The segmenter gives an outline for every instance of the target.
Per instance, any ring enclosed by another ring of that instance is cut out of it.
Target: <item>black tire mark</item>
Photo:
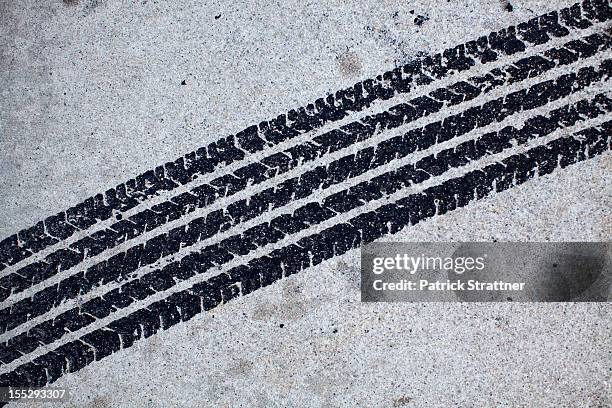
[[[210,310],[237,297],[251,293],[259,288],[318,264],[327,259],[344,254],[348,251],[436,215],[440,215],[465,206],[472,201],[485,198],[494,192],[500,192],[521,184],[533,178],[549,174],[556,170],[596,156],[610,150],[611,120],[600,126],[587,129],[572,136],[563,137],[466,174],[361,215],[303,239],[297,243],[275,250],[270,254],[216,276],[187,290],[175,293],[167,298],[119,319],[104,327],[63,345],[0,376],[0,386],[21,386],[40,387],[50,384],[66,373],[71,373],[120,350],[131,347],[135,342],[182,322],[187,321],[203,311]],[[200,270],[198,263],[191,263],[194,273]]]
[[[568,41],[564,46],[547,50],[538,55],[524,58],[480,76],[473,77],[444,88],[439,88],[424,96],[394,106],[388,110],[362,119],[315,137],[311,141],[293,146],[285,151],[271,155],[259,162],[243,167],[235,172],[201,185],[181,195],[114,224],[109,228],[101,230],[49,255],[43,260],[31,263],[0,279],[0,286],[8,289],[0,290],[0,301],[6,300],[11,295],[23,291],[40,282],[77,265],[84,260],[155,229],[199,209],[210,205],[219,199],[230,196],[243,190],[248,186],[259,184],[306,163],[320,158],[327,154],[369,139],[381,130],[393,129],[442,110],[476,98],[497,88],[540,75],[554,68],[575,62],[580,58],[587,58],[610,48],[612,38],[604,34],[591,34],[579,40]],[[393,149],[393,145],[389,143],[382,148]],[[341,171],[343,163],[337,163]],[[570,54],[575,58],[565,58]]]
[[[537,115],[527,120],[521,130],[508,125],[498,132],[490,132],[477,138],[423,158],[415,164],[409,164],[388,172],[324,198],[322,202],[314,201],[302,206],[291,214],[284,214],[226,239],[217,244],[209,245],[200,252],[191,254],[182,259],[125,284],[45,322],[41,323],[0,345],[0,361],[8,363],[62,337],[67,332],[73,332],[130,305],[137,300],[142,300],[157,292],[168,290],[178,283],[195,275],[195,269],[201,274],[266,245],[276,243],[292,234],[383,197],[442,174],[452,168],[460,167],[489,155],[497,153],[536,138],[546,136],[555,131],[582,121],[598,117],[612,110],[612,100],[603,95],[598,95],[592,100],[585,100],[553,110],[548,116]],[[360,164],[353,162],[348,169],[358,171]],[[415,148],[419,139],[411,139],[409,144]],[[28,317],[25,311],[21,309],[21,315],[24,319]],[[510,94],[505,101],[514,101]],[[330,173],[322,181],[330,178]],[[553,87],[559,88],[554,81]],[[371,159],[367,164],[372,165]]]
[[[160,193],[188,183],[200,175],[212,172],[217,166],[242,160],[246,154],[258,151],[347,116],[351,112],[359,111],[376,100],[386,100],[397,94],[408,92],[415,86],[426,84],[448,75],[467,70],[477,61],[484,63],[494,61],[501,55],[512,55],[525,49],[527,44],[542,44],[552,37],[562,37],[569,33],[568,28],[582,29],[592,25],[592,21],[604,22],[611,18],[612,11],[606,0],[587,0],[568,8],[548,13],[518,25],[509,27],[447,50],[441,53],[415,60],[403,66],[330,95],[304,107],[292,110],[273,119],[249,127],[233,136],[229,136],[189,154],[144,173],[101,194],[96,195],[73,207],[48,218],[1,241],[0,246],[0,271],[52,245],[113,216],[117,211],[123,212]],[[572,58],[571,53],[562,57]],[[77,253],[72,256],[83,257]]]
[[[583,89],[598,81],[609,78],[612,74],[612,59],[601,62],[600,70],[585,66],[576,73],[563,75],[556,79],[538,83],[532,86],[459,113],[393,138],[313,169],[254,195],[247,200],[241,200],[231,204],[226,209],[215,211],[153,238],[145,243],[136,245],[123,252],[69,277],[5,308],[0,311],[0,332],[3,333],[51,310],[65,301],[87,293],[97,287],[118,280],[123,280],[140,267],[153,264],[161,259],[178,251],[256,217],[269,210],[279,208],[294,200],[308,197],[313,191],[330,187],[412,153],[465,134],[477,128],[499,122],[520,111],[534,109]],[[360,135],[352,137],[334,139],[332,144],[320,142],[328,152],[330,146],[340,147],[354,143],[355,138],[364,140]],[[370,131],[363,130],[367,135],[371,135]],[[0,350],[0,362],[3,354]]]

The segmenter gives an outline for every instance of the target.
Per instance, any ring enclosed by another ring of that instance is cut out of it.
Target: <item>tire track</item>
[[[118,213],[124,213],[158,194],[188,184],[200,175],[210,173],[219,166],[227,165],[244,159],[247,154],[261,151],[266,148],[346,117],[349,113],[358,111],[378,100],[385,100],[442,77],[469,69],[477,61],[484,63],[494,61],[501,55],[511,55],[525,50],[526,44],[540,44],[551,38],[569,35],[569,28],[582,29],[592,25],[592,21],[604,22],[610,18],[611,9],[605,0],[586,0],[579,4],[535,18],[527,22],[501,30],[438,54],[414,61],[378,76],[358,83],[352,87],[329,95],[301,108],[292,110],[273,119],[250,127],[232,136],[224,138],[174,161],[162,165],[101,194],[92,197],[66,211],[57,214],[0,242],[0,270],[4,269],[99,223],[110,219]],[[82,253],[75,253],[70,255],[81,258]]]
[[[521,130],[507,125],[500,130],[487,133],[474,140],[468,140],[455,146],[430,155],[393,171],[383,170],[382,174],[317,201],[310,202],[298,208],[291,214],[286,213],[249,229],[242,234],[233,235],[217,244],[206,246],[201,253],[194,253],[140,278],[124,283],[100,297],[94,298],[51,319],[37,325],[26,332],[13,337],[0,347],[0,361],[8,363],[44,345],[57,340],[66,333],[81,329],[133,303],[157,292],[167,290],[180,282],[193,276],[184,265],[184,258],[197,257],[200,274],[247,254],[263,246],[273,244],[291,235],[378,199],[442,174],[453,168],[459,168],[488,155],[499,153],[516,145],[524,144],[534,138],[547,136],[554,132],[582,121],[595,118],[609,112],[612,108],[612,100],[601,94],[590,100],[585,100],[553,110],[548,117],[538,115],[528,118]],[[359,171],[364,163],[353,162],[348,168],[348,172]],[[412,146],[417,150],[416,138],[412,140]],[[329,174],[320,181],[325,182]],[[513,101],[508,95],[507,100]]]
[[[140,244],[107,260],[42,289],[30,297],[25,297],[0,311],[2,334],[59,306],[66,301],[80,297],[97,287],[117,281],[121,285],[136,270],[148,265],[153,265],[185,248],[197,244],[203,246],[207,240],[222,232],[234,232],[229,229],[257,217],[265,212],[282,207],[292,201],[306,198],[315,191],[323,190],[415,152],[426,149],[440,143],[503,120],[524,110],[531,110],[565,97],[609,77],[612,72],[612,61],[604,60],[599,70],[586,66],[575,73],[563,75],[554,80],[539,82],[527,89],[522,89],[505,96],[468,109],[422,127],[388,139],[375,146],[369,146],[356,153],[341,155],[339,159],[314,168],[296,177],[254,195],[247,200],[241,200],[154,238],[145,244]],[[341,140],[324,146],[338,146]],[[354,141],[350,139],[344,142],[348,145]]]
[[[445,88],[438,88],[427,94],[393,106],[387,111],[372,115],[315,137],[308,141],[267,157],[260,162],[243,167],[236,172],[203,184],[185,194],[182,200],[166,202],[115,224],[108,229],[102,230],[48,256],[44,259],[30,264],[5,277],[0,278],[0,287],[11,288],[0,292],[0,302],[64,271],[69,271],[75,266],[91,258],[93,262],[127,250],[128,241],[140,237],[147,239],[153,238],[159,227],[166,226],[171,228],[184,222],[187,215],[214,204],[222,208],[230,204],[225,200],[239,193],[270,180],[276,180],[279,176],[310,162],[359,142],[363,142],[383,130],[394,129],[447,108],[472,100],[495,89],[529,79],[563,66],[593,57],[599,53],[610,49],[611,39],[609,35],[596,33],[568,42],[561,47],[554,47],[536,55],[526,57],[480,76],[475,76],[463,81],[457,82]],[[569,53],[577,57],[570,59],[558,57]],[[111,248],[117,249],[108,253]]]
[[[440,80],[494,61],[506,64],[502,58],[571,34],[570,29],[583,30],[611,19],[609,2],[590,0],[499,31],[435,55],[422,58],[266,122],[251,127],[148,172],[0,242],[0,296],[31,288],[37,276],[43,286],[50,284],[39,273],[42,266],[53,278],[99,255],[134,238],[148,240],[127,250],[0,310],[0,328],[11,330],[29,322],[27,329],[0,345],[0,385],[42,386],[181,321],[337,255],[426,218],[445,213],[480,198],[610,150],[611,121],[605,121],[612,103],[606,94],[557,107],[608,76],[612,63],[607,59],[597,68],[586,66],[570,74],[539,83],[456,114],[445,112],[441,120],[388,139],[379,132],[400,128],[411,115],[422,114],[421,118],[476,98],[489,90],[539,76],[559,65],[584,64],[584,59],[609,48],[609,32],[592,34],[545,51],[544,56],[529,56],[486,75],[480,85],[463,81],[428,92]],[[207,205],[251,188],[256,183],[261,187],[249,200],[234,197],[227,209],[218,210],[150,239],[151,231],[182,223],[201,201]],[[342,121],[363,110],[418,89],[427,94],[345,125]],[[500,122],[512,115],[525,116],[523,127],[502,126]],[[228,173],[208,184],[195,180],[200,174],[215,174],[220,170]],[[269,208],[284,210],[265,223],[257,219]],[[467,134],[490,127],[494,130],[472,140],[463,140]],[[210,225],[210,234],[219,241],[205,247],[202,235]],[[530,110],[548,105],[555,106],[546,117]],[[307,203],[312,192],[325,190],[326,197]],[[114,216],[130,214],[129,223],[114,223]],[[203,247],[202,252],[184,254],[183,245],[191,241],[189,251]],[[300,165],[321,159],[330,162],[317,167]],[[197,183],[206,199],[191,193]],[[81,305],[77,298],[84,294],[94,297]],[[417,151],[418,158],[404,166],[405,159]],[[286,144],[295,153],[274,152]],[[559,134],[586,128],[571,136],[558,138]],[[48,314],[58,312],[68,310],[39,324]],[[344,151],[362,144],[364,148],[354,153]],[[69,241],[77,246],[55,250]],[[406,189],[422,191],[406,196]],[[434,146],[438,151],[428,155],[427,149]],[[115,231],[118,224],[125,226],[125,231]],[[274,157],[278,162],[261,163]],[[21,267],[28,261],[37,265]],[[247,230],[237,233],[230,227]],[[67,301],[77,299],[77,307]]]
[[[135,342],[181,322],[187,321],[202,311],[210,310],[239,296],[251,293],[259,288],[318,264],[327,259],[343,254],[352,249],[436,215],[440,215],[465,206],[472,201],[484,198],[494,192],[500,192],[534,178],[549,174],[556,170],[609,151],[612,122],[608,121],[600,126],[587,129],[533,148],[467,173],[380,207],[301,239],[296,243],[274,250],[269,254],[237,267],[168,297],[110,323],[106,326],[60,346],[0,375],[0,386],[13,385],[39,387],[52,383],[64,374],[76,371],[95,361],[132,346]]]

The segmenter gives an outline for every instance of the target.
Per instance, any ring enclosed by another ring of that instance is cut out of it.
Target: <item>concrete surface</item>
[[[439,50],[564,5],[566,1],[512,1],[512,11],[501,1],[413,1],[241,2],[70,0],[0,2],[0,237],[5,237],[43,218],[148,169],[230,133],[405,62],[419,53]],[[72,392],[68,407],[267,406],[424,406],[599,407],[612,406],[612,317],[610,304],[360,304],[358,252],[354,252],[265,288],[58,380]],[[610,154],[606,155],[481,201],[452,214],[430,219],[392,238],[397,241],[472,240],[569,241],[610,239]]]

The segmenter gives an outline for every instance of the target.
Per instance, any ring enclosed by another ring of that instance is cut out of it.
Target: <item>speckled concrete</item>
[[[475,1],[267,2],[186,2],[89,0],[0,1],[0,237],[4,237],[82,199],[216,139],[388,69],[421,53],[443,49],[571,2],[511,1],[512,11],[500,0]],[[68,407],[271,406],[493,407],[603,407],[612,405],[612,316],[610,304],[360,304],[357,250],[177,326],[56,382],[73,392]],[[394,241],[477,240],[610,240],[611,155],[607,154],[446,215],[425,221],[393,237]]]

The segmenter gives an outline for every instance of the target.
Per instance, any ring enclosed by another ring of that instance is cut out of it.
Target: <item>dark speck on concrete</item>
[[[335,328],[331,331],[335,334],[338,333],[338,329],[336,328]]]
[[[425,21],[429,20],[429,18],[428,16],[418,15],[417,16],[414,20],[414,22],[417,26],[421,26],[423,25]]]
[[[502,5],[505,11],[506,10],[508,12],[513,12],[513,7],[509,0],[502,0]]]
[[[186,85],[186,80],[182,80],[181,83],[181,85]]]
[[[415,11],[414,10],[410,10],[409,12],[410,14],[414,14]]]
[[[221,17],[221,14],[219,14],[214,17],[216,21],[217,20]]]
[[[280,328],[284,328],[284,324],[281,323],[279,326]]]

